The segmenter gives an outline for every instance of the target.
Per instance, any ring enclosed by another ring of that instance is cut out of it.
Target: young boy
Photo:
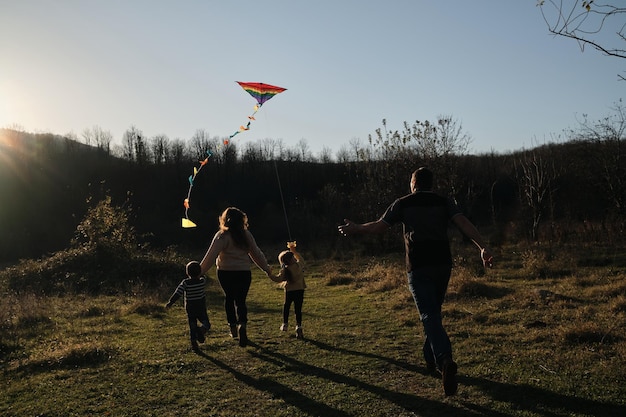
[[[302,318],[302,308],[304,296],[304,291],[306,287],[302,265],[303,265],[302,258],[296,250],[296,242],[287,242],[288,250],[283,251],[278,255],[278,260],[281,266],[281,270],[277,276],[269,275],[272,280],[276,282],[280,282],[285,291],[283,307],[283,323],[280,328],[281,331],[286,331],[288,327],[288,322],[291,305],[293,302],[296,321],[296,338],[303,339]]]
[[[199,262],[191,261],[186,266],[186,273],[188,278],[183,280],[177,287],[165,307],[170,308],[180,297],[184,295],[184,303],[187,314],[190,333],[191,348],[195,351],[199,350],[198,342],[203,343],[205,340],[205,335],[209,330],[211,326],[207,314],[205,290],[206,292],[206,279],[201,274],[201,267]],[[199,320],[202,326],[196,325]]]

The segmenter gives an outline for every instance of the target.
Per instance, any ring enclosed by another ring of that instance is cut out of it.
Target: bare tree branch
[[[618,6],[607,3],[600,4],[592,0],[538,0],[537,5],[540,9],[549,32],[555,35],[575,40],[579,45],[582,51],[588,46],[593,48],[607,56],[621,58],[626,58],[626,7]],[[613,37],[607,36],[607,33],[613,33]],[[615,0],[616,4],[622,2]],[[602,34],[603,38],[598,38]],[[623,76],[618,77],[623,80]]]

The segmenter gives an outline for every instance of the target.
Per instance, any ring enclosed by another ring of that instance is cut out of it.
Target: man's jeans
[[[442,324],[441,308],[444,300],[451,273],[451,265],[431,266],[416,268],[408,273],[408,284],[420,315],[426,336],[423,348],[424,357],[427,363],[436,363],[441,370],[441,362],[444,357],[452,355],[451,342]]]

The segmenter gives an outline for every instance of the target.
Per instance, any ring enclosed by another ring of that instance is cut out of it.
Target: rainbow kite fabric
[[[224,141],[224,145],[228,145],[230,140],[236,135],[244,131],[249,130],[251,121],[255,120],[254,116],[263,104],[276,95],[287,89],[263,83],[255,82],[240,82],[236,82],[258,102],[254,107],[254,112],[248,118],[249,120],[246,126],[240,126],[239,130],[231,135]],[[193,173],[189,178],[189,188],[187,196],[184,200],[185,216],[182,220],[182,228],[193,228],[197,226],[193,221],[189,219],[188,213],[190,208],[191,198],[191,194],[193,187],[195,178],[207,163],[212,154],[210,151],[207,151],[207,156],[204,160],[200,161],[200,168],[193,167]]]
[[[285,88],[275,86],[263,83],[249,82],[237,82],[240,86],[254,98],[255,98],[260,106],[277,94],[278,94],[286,90]]]
[[[254,107],[254,112],[248,117],[249,121],[245,126],[240,126],[239,130],[229,136],[229,139],[224,141],[224,145],[228,145],[230,139],[241,132],[249,130],[251,122],[256,119],[254,117],[262,105],[276,95],[286,90],[285,88],[257,82],[241,82],[237,81],[237,83],[257,101],[257,103]]]

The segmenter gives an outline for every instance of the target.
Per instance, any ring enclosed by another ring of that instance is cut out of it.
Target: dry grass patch
[[[626,295],[621,293],[625,274],[582,268],[569,275],[538,277],[527,275],[518,259],[504,260],[486,273],[477,271],[475,256],[455,265],[443,314],[459,366],[459,394],[452,398],[443,397],[440,380],[425,373],[420,350],[424,339],[419,317],[407,286],[403,262],[399,257],[378,260],[307,263],[307,285],[304,309],[305,340],[297,340],[292,332],[279,331],[283,292],[255,270],[249,298],[249,346],[242,348],[228,334],[219,287],[212,287],[207,299],[210,319],[214,326],[198,354],[190,353],[184,307],[179,304],[161,316],[162,307],[174,288],[169,286],[158,293],[141,289],[122,297],[77,297],[41,299],[40,311],[29,320],[26,310],[13,317],[11,323],[32,320],[33,332],[14,331],[17,350],[3,357],[5,390],[0,398],[0,414],[21,415],[82,415],[181,415],[302,417],[314,415],[431,416],[487,415],[516,417],[614,415],[626,414],[626,383],[623,372],[626,362]],[[36,317],[51,317],[49,323]]]

